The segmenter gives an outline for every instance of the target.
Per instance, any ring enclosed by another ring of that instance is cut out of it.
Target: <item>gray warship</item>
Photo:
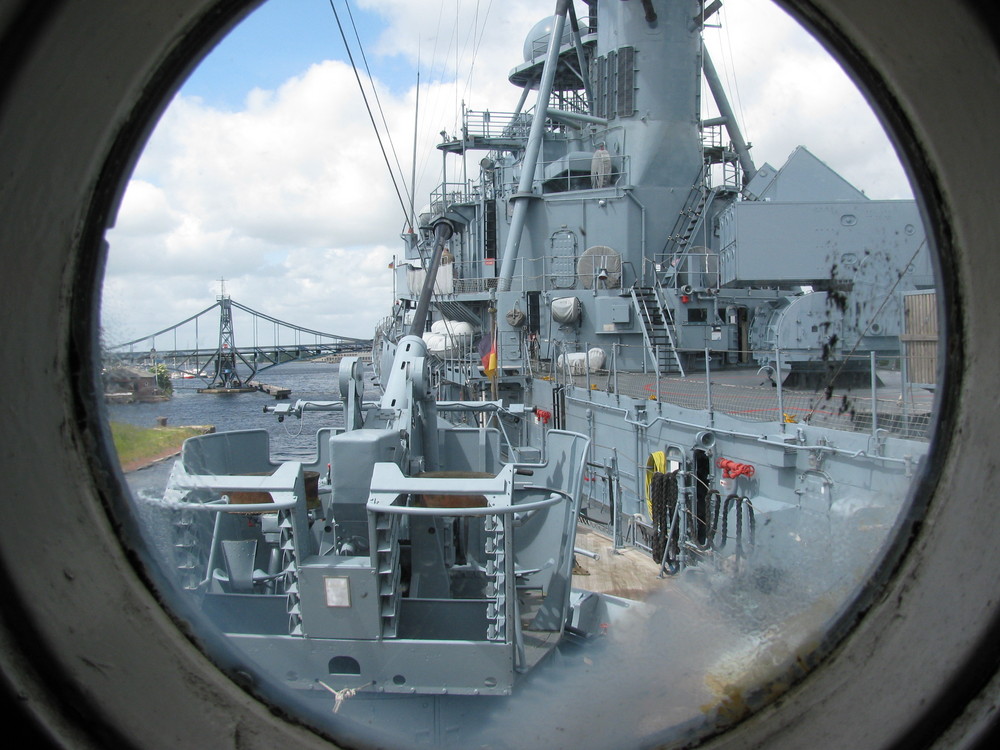
[[[285,420],[318,410],[343,412],[343,426],[319,431],[314,462],[274,462],[263,430],[212,434],[188,439],[171,475],[164,503],[171,512],[173,560],[181,586],[258,681],[272,680],[328,714],[322,727],[345,741],[368,742],[358,726],[377,729],[375,743],[468,742],[504,745],[480,721],[545,692],[545,672],[563,669],[567,651],[608,654],[616,627],[638,617],[650,622],[650,603],[680,581],[705,580],[704,595],[773,605],[761,618],[775,628],[785,617],[834,622],[864,583],[905,504],[910,481],[927,452],[934,370],[914,354],[932,338],[916,323],[933,298],[934,278],[915,202],[870,200],[805,148],[796,148],[781,168],[755,165],[701,36],[721,3],[590,0],[579,18],[573,2],[558,0],[555,12],[531,30],[509,79],[522,93],[512,113],[465,110],[460,133],[442,137],[443,179],[402,237],[392,312],[377,328],[372,361],[379,397],[368,399],[365,362],[346,358],[340,366],[340,401],[284,403],[268,408]],[[649,566],[641,586],[589,588],[586,574],[629,554],[643,555]],[[738,719],[721,703],[678,722],[688,732]],[[809,661],[823,637],[807,628],[791,650],[793,670]],[[666,729],[642,727],[635,740],[663,739]],[[703,114],[703,81],[719,114]],[[477,178],[463,178],[470,153],[480,166]],[[658,639],[684,631],[662,625]]]

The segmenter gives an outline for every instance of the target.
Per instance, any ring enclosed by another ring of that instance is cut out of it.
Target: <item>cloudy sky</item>
[[[152,135],[129,182],[110,241],[102,319],[106,342],[115,343],[154,332],[212,305],[224,277],[226,292],[245,305],[302,326],[344,335],[366,337],[391,306],[393,289],[388,266],[399,249],[404,217],[328,0],[270,0],[218,45],[178,92]],[[385,119],[394,149],[388,156],[409,187],[413,157],[417,70],[420,74],[416,208],[440,179],[441,155],[433,147],[441,130],[457,131],[462,103],[475,110],[512,111],[520,91],[506,82],[507,71],[521,61],[522,40],[534,23],[553,11],[555,0],[447,0],[440,11],[424,0],[351,0],[350,9],[363,44],[364,60],[356,43],[344,0],[335,0],[379,126]],[[872,112],[838,66],[805,32],[767,0],[726,0],[718,28],[708,28],[705,38],[758,162],[780,167],[794,147],[802,144],[873,198],[909,198],[905,177]],[[371,69],[381,113],[364,70],[365,60]],[[210,344],[216,333],[201,328],[199,345]]]

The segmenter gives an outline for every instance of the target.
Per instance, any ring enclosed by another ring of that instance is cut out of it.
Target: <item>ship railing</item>
[[[741,168],[738,161],[725,160],[720,165],[714,165],[707,171],[706,178],[706,185],[712,187],[732,193],[738,193],[741,189]]]
[[[591,290],[615,289],[626,290],[637,282],[637,272],[630,262],[621,262],[617,256],[609,257],[607,268],[596,262],[587,273],[579,273],[579,256],[575,254],[517,258],[510,289],[518,292],[545,291],[555,293],[586,289]],[[482,295],[496,289],[498,281],[499,260],[495,258],[484,258],[468,261],[457,261],[440,265],[436,279],[435,294],[442,297],[467,294]],[[422,271],[405,280],[403,285],[415,294],[419,292],[423,280]],[[401,263],[397,268],[406,269]]]
[[[713,124],[704,123],[702,130],[702,143],[704,148],[709,149],[717,149],[725,147],[729,140],[724,136],[724,125],[720,123],[711,123]]]
[[[748,423],[746,428],[733,427],[732,420],[727,429],[756,443],[764,438],[757,425],[769,422],[768,432],[784,431],[793,444],[802,439],[801,428],[806,425],[868,436],[861,451],[820,442],[820,449],[910,466],[910,456],[883,457],[886,444],[891,438],[928,442],[934,425],[934,384],[913,382],[908,372],[927,372],[931,364],[920,357],[857,352],[824,362],[815,362],[810,374],[790,373],[785,364],[797,360],[795,351],[687,350],[689,356],[701,355],[700,367],[692,367],[687,377],[656,377],[652,374],[618,368],[627,355],[614,346],[604,368],[590,368],[585,359],[582,373],[536,363],[545,378],[554,380],[564,399],[603,410],[619,411],[624,419],[635,413],[635,425],[645,424],[659,408],[646,405],[653,401],[692,410],[688,417],[673,413],[671,420],[688,426],[697,447],[701,434],[712,435],[719,427],[719,414]],[[596,429],[586,470],[580,519],[612,537],[616,547],[635,546],[649,550],[653,532],[646,512],[645,465],[618,461],[620,446]],[[683,464],[692,444],[648,448],[667,452],[668,472]],[[597,392],[631,396],[633,403],[608,399]],[[839,376],[830,384],[831,374]]]
[[[548,291],[556,293],[578,289],[626,289],[636,281],[636,272],[630,263],[624,263],[606,279],[602,277],[600,265],[595,264],[590,274],[577,274],[578,255],[564,256],[528,257],[516,259],[510,290],[515,292]],[[462,294],[473,298],[487,296],[498,286],[499,258],[481,258],[473,260],[459,260],[442,263],[438,269],[434,285],[435,302],[462,300]],[[412,264],[400,262],[395,265],[398,289],[407,289],[412,296],[418,295],[423,285],[424,271],[414,260]]]
[[[640,345],[607,344],[601,341],[581,342],[571,348],[580,354],[595,348],[604,350],[603,367],[592,367],[593,357],[581,357],[572,365],[562,342],[539,342],[539,350],[551,356],[533,359],[530,366],[534,375],[551,379],[561,386],[580,388],[586,393],[601,391],[637,399],[668,403],[688,409],[726,415],[747,422],[779,422],[791,431],[797,423],[870,434],[878,442],[889,436],[923,440],[929,439],[933,421],[934,384],[912,382],[907,371],[928,370],[928,364],[915,357],[861,351],[823,361],[805,359],[804,353],[790,350],[749,351],[723,347],[708,350],[677,348],[677,353],[688,361],[687,375],[656,375]]]
[[[564,138],[569,139],[579,139],[581,132],[580,122],[571,122],[572,114],[567,118],[567,113],[589,116],[594,114],[591,110],[590,105],[583,91],[557,91],[553,90],[545,122],[546,137],[550,139]],[[536,113],[535,107],[531,107],[521,115],[529,127]]]
[[[558,294],[575,290],[627,290],[637,282],[637,272],[630,262],[621,262],[617,256],[608,257],[608,268],[595,261],[587,272],[580,273],[578,254],[517,258],[510,289],[519,292],[542,291]],[[495,258],[485,258],[469,261],[456,261],[439,266],[434,293],[444,297],[455,295],[483,295],[495,290],[498,282],[499,260]],[[405,280],[405,285],[414,294],[418,293],[423,281],[422,273],[417,273]]]
[[[531,285],[528,289],[538,289],[556,294],[578,290],[620,290],[624,293],[636,283],[638,279],[634,266],[629,262],[622,262],[617,256],[611,255],[604,257],[585,256],[592,261],[581,274],[580,254],[547,255],[544,259],[544,275],[540,278],[525,272],[525,280],[541,285]]]
[[[440,391],[443,384],[461,384],[476,376],[479,368],[478,343],[482,336],[482,332],[477,330],[472,335],[454,336],[448,339],[429,342],[429,351],[432,373],[432,385]]]
[[[463,120],[463,127],[465,138],[494,138],[527,139],[530,129],[530,117],[524,114],[519,114],[486,110],[465,110]]]
[[[919,356],[865,352],[839,356],[828,361],[810,360],[805,352],[788,350],[742,350],[720,345],[707,349],[676,348],[677,356],[686,362],[685,375],[660,372],[649,364],[648,347],[601,341],[581,342],[568,346],[563,341],[548,341],[533,334],[521,336],[513,351],[510,342],[498,341],[498,359],[502,373],[549,378],[561,386],[581,388],[588,393],[602,391],[638,399],[669,403],[688,409],[724,414],[744,422],[778,422],[785,425],[808,424],[855,432],[869,432],[877,441],[889,436],[928,440],[932,422],[934,383],[915,383],[908,373],[932,371],[933,361],[924,362]],[[467,378],[485,378],[478,350],[483,331],[477,331],[448,350],[435,353],[439,378],[452,382],[462,382]],[[706,339],[722,333],[712,326],[706,326]],[[587,356],[595,348],[602,356]]]
[[[703,123],[702,136],[702,146],[705,157],[706,167],[704,178],[707,187],[716,186],[732,191],[739,191],[740,171],[738,156],[728,137],[724,122]]]
[[[616,198],[624,195],[616,186],[629,184],[630,160],[628,155],[613,156],[611,170],[604,183],[596,181],[591,174],[592,154],[582,154],[546,161],[540,161],[536,173],[536,178],[533,182],[532,191],[537,194],[566,194],[565,200],[583,200],[591,198],[594,190],[608,191],[614,189]],[[512,178],[500,185],[500,190],[509,195],[518,191],[518,178]],[[551,198],[547,200],[560,200]]]
[[[485,258],[480,260],[447,262],[440,265],[435,278],[434,292],[436,304],[449,300],[460,300],[462,295],[470,295],[474,298],[488,295],[497,288],[499,264],[496,258]],[[417,264],[398,263],[395,268],[397,275],[397,288],[406,289],[415,297],[419,294],[423,284],[424,270]],[[530,260],[520,259],[510,288],[514,291],[523,291],[527,289],[524,271],[526,265],[531,265]]]
[[[527,141],[535,109],[533,107],[521,113],[495,112],[488,110],[463,110],[463,135],[466,141],[477,139],[495,139],[505,141]],[[586,115],[590,114],[590,107],[583,91],[560,91],[552,91],[551,107],[558,110],[573,112]],[[549,118],[547,124],[547,130],[557,132],[565,129],[565,124]]]
[[[457,295],[484,295],[497,288],[497,274],[499,270],[499,261],[495,258],[485,258],[477,260],[454,262],[440,267],[438,274],[439,287],[450,287],[450,293]],[[450,275],[450,281],[441,284],[441,274]],[[520,278],[520,273],[514,275]]]
[[[546,29],[543,33],[536,37],[526,41],[526,51],[530,51],[530,60],[533,62],[540,62],[544,60],[547,54],[551,33],[550,29]]]
[[[430,192],[430,213],[440,215],[450,210],[452,206],[476,203],[482,198],[483,193],[480,184],[472,181],[466,182],[449,182],[441,183]]]
[[[580,273],[579,254],[564,254],[518,258],[515,263],[510,290],[518,292],[546,291],[557,295],[578,290],[620,290],[624,293],[638,281],[637,272],[631,262],[623,262],[616,256],[609,257],[607,267],[595,261],[585,273]],[[488,295],[498,286],[499,258],[479,258],[472,260],[459,260],[444,262],[438,268],[434,287],[435,301],[450,300],[461,301],[461,295],[479,296]],[[397,289],[407,289],[412,296],[418,295],[423,286],[424,272],[417,261],[396,262]]]
[[[497,190],[491,181],[469,179],[463,182],[446,182],[438,185],[430,192],[430,202],[418,217],[418,223],[426,227],[436,218],[443,215],[452,210],[457,206],[465,206],[479,203],[485,200],[495,199]],[[412,248],[408,252],[408,256],[415,257]]]
[[[717,254],[702,247],[695,247],[672,256],[659,256],[654,261],[654,268],[658,269],[657,278],[661,279],[664,287],[683,291],[688,294],[694,291],[718,290],[720,285],[719,259]]]
[[[589,102],[583,89],[575,90],[557,90],[552,92],[552,101],[550,105],[564,112],[574,112],[579,114],[588,115],[593,114],[591,110]]]

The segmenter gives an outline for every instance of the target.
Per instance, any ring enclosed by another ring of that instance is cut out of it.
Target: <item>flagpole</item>
[[[497,375],[499,368],[499,350],[497,338],[496,313],[495,301],[493,306],[490,307],[492,348],[496,362],[494,370],[490,375],[492,399],[496,401],[498,397],[498,390]]]

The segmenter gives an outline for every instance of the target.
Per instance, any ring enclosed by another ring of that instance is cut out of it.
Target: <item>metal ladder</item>
[[[504,517],[489,515],[484,518],[484,528],[486,536],[485,547],[486,559],[485,570],[488,580],[486,592],[490,601],[487,605],[487,640],[504,642],[507,634],[507,595],[506,544],[505,521]]]
[[[375,537],[377,570],[383,637],[395,637],[400,607],[399,578],[399,530],[403,516],[413,514],[447,517],[465,515],[484,517],[485,545],[485,570],[487,578],[486,640],[511,644],[518,626],[514,614],[516,606],[513,545],[510,525],[514,507],[514,466],[507,463],[496,477],[467,479],[404,476],[396,463],[381,462],[374,465],[367,510]],[[490,503],[492,512],[481,512],[477,507],[431,508],[407,506],[404,498],[422,494],[468,495],[481,493]]]
[[[711,203],[719,192],[718,186],[707,189],[703,182],[704,174],[704,169],[698,182],[694,185],[685,205],[679,214],[675,225],[664,246],[663,255],[665,260],[664,265],[668,269],[667,274],[676,273],[676,266],[669,262],[683,253],[687,249],[692,237],[696,236],[704,224],[706,207]]]
[[[381,634],[383,638],[395,637],[398,627],[398,617],[400,605],[399,586],[401,565],[399,563],[399,536],[400,516],[385,514],[378,514],[375,519],[376,541],[376,565],[377,587],[379,599],[379,612],[381,623]]]
[[[658,287],[650,288],[640,288],[633,286],[630,291],[632,301],[643,327],[643,337],[658,377],[662,375],[677,374],[684,378],[685,374],[681,359],[676,347],[676,343],[672,328],[670,312],[662,305],[662,296]]]
[[[289,510],[281,510],[278,515],[279,543],[282,559],[282,572],[284,579],[286,602],[286,607],[289,617],[289,635],[303,636],[300,598],[298,589],[297,566],[292,517]]]
[[[173,537],[174,559],[178,577],[178,581],[183,589],[193,591],[199,588],[201,577],[199,573],[202,564],[208,564],[203,561],[199,561],[198,550],[200,546],[195,533],[193,511],[185,509],[179,514],[179,518],[173,523]]]

